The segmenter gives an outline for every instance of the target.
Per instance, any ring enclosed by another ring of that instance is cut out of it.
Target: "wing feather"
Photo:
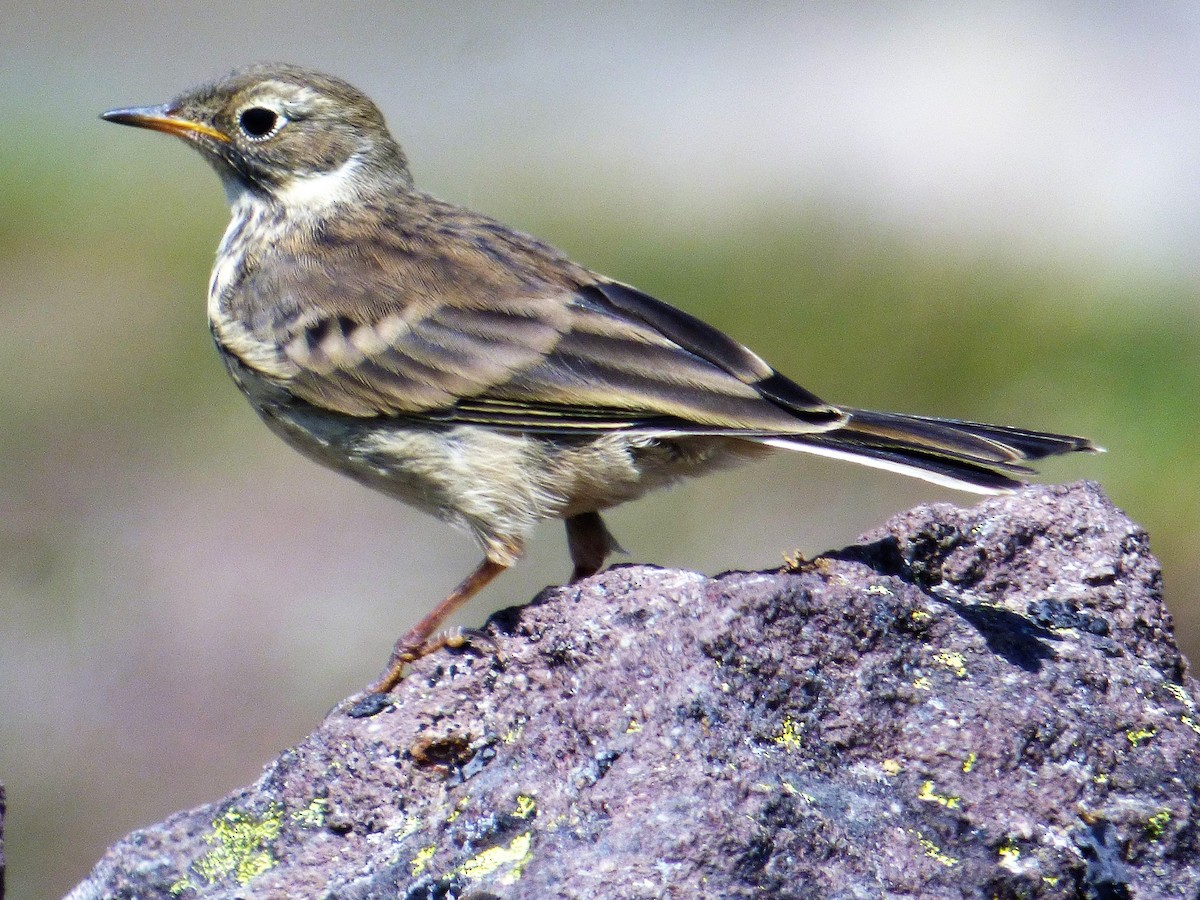
[[[317,231],[320,253],[273,245],[265,261],[247,273],[214,321],[214,334],[238,336],[222,345],[246,365],[258,369],[304,402],[344,415],[426,417],[488,425],[601,432],[615,428],[659,428],[710,433],[799,434],[824,431],[844,421],[845,415],[781,376],[748,349],[704,322],[624,285],[601,280],[544,245],[455,207],[428,201],[410,220],[390,209],[387,228],[368,229],[333,220]]]

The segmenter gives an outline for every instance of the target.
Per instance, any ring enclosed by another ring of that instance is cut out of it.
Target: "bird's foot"
[[[396,687],[403,678],[408,665],[427,654],[423,650],[426,642],[413,643],[408,634],[399,639],[394,647],[387,665],[382,674],[363,691],[367,694],[386,694]]]
[[[398,685],[410,664],[443,649],[457,650],[466,647],[478,648],[488,653],[497,654],[497,646],[492,638],[480,630],[455,627],[440,632],[429,638],[417,641],[411,633],[403,636],[396,643],[386,668],[379,678],[365,688],[364,695],[386,695]]]
[[[396,642],[387,666],[379,678],[365,689],[363,702],[372,695],[387,695],[403,678],[408,664],[445,647],[459,647],[469,643],[469,632],[459,629],[435,633],[442,622],[490,581],[507,568],[509,564],[485,558],[476,569],[427,615]]]

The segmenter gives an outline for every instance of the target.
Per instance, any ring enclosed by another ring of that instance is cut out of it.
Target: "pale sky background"
[[[1200,7],[1193,3],[660,3],[652,4],[458,3],[76,3],[48,6],[7,3],[3,14],[0,112],[25,107],[31,100],[66,113],[121,103],[160,101],[181,88],[247,61],[285,59],[340,73],[378,99],[426,185],[487,196],[486,173],[524,168],[559,170],[565,191],[578,179],[610,183],[626,203],[716,217],[753,195],[822,203],[967,246],[1001,236],[1040,254],[1088,258],[1098,265],[1134,263],[1196,271],[1200,254],[1197,172],[1200,168]],[[63,122],[63,139],[89,140],[72,115]]]

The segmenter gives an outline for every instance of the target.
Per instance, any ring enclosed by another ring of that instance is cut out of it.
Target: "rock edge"
[[[911,509],[847,548],[774,572],[735,572],[716,576],[627,565],[494,615],[486,627],[497,651],[445,651],[421,661],[386,703],[342,704],[306,740],[271,763],[256,783],[209,806],[177,814],[116,843],[68,900],[100,898],[526,898],[1195,897],[1200,888],[1196,827],[1200,737],[1197,688],[1175,643],[1147,536],[1090,483],[1031,488],[966,509],[940,504]]]

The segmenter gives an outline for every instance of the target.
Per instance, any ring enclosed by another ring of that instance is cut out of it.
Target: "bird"
[[[1100,449],[1084,438],[985,423],[865,410],[823,401],[723,332],[679,308],[582,266],[547,244],[488,217],[417,190],[405,155],[374,102],[343,79],[292,64],[248,65],[158,105],[109,110],[103,120],[176,135],[197,150],[221,178],[232,216],[217,251],[206,302],[212,337],[229,374],[270,429],[305,456],[471,533],[484,558],[456,588],[396,641],[386,667],[366,692],[383,695],[397,686],[412,662],[445,646],[453,634],[441,630],[447,617],[521,557],[532,529],[542,520],[564,520],[574,582],[597,573],[619,547],[600,513],[653,490],[785,449],[844,459],[979,493],[1012,492],[1033,472],[1027,463],[1055,455]]]

